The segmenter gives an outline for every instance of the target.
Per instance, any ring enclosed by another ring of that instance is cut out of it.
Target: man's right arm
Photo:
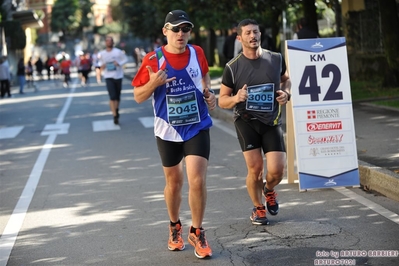
[[[134,100],[139,104],[143,102],[149,98],[157,87],[154,82],[154,81],[149,80],[148,82],[141,86],[137,86],[133,88]]]
[[[133,93],[134,95],[134,99],[137,103],[141,103],[148,99],[152,95],[156,88],[176,79],[176,77],[168,78],[166,71],[160,69],[156,72],[154,72],[151,66],[147,65],[145,66],[143,65],[140,69],[132,83],[135,84],[136,82],[136,78],[144,77],[144,79],[147,79],[144,72],[147,71],[148,75],[148,80],[146,83],[145,81],[141,83],[143,85],[138,85],[134,87]],[[138,80],[137,84],[140,84]]]
[[[219,95],[219,99],[218,104],[220,108],[226,109],[230,109],[234,107],[237,103],[234,98],[235,97],[231,95],[233,90],[225,85],[223,84],[222,83],[220,88]]]
[[[239,89],[236,95],[232,95],[233,93],[233,81],[231,71],[228,65],[226,65],[223,74],[222,82],[219,93],[219,99],[218,104],[220,108],[226,109],[230,109],[234,108],[237,103],[241,102],[240,95],[246,93],[246,92],[247,91],[243,92]]]
[[[219,107],[223,108],[224,109],[231,109],[235,107],[238,103],[247,101],[248,96],[247,89],[247,85],[245,84],[242,88],[238,90],[236,95],[232,96],[233,89],[230,88],[223,84],[222,84],[220,89],[219,96]]]

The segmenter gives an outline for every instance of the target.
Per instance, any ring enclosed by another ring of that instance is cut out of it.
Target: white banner
[[[359,178],[357,154],[350,85],[345,38],[324,38],[286,41],[288,67],[292,85],[291,89],[296,151],[300,190],[341,186],[359,186]]]

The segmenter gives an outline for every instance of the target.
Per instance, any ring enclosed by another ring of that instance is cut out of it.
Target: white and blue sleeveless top
[[[186,67],[180,70],[172,68],[162,51],[161,47],[154,50],[158,60],[158,68],[166,70],[168,77],[176,77],[176,79],[156,88],[153,94],[152,102],[154,109],[154,130],[155,136],[167,141],[182,142],[189,140],[196,135],[202,130],[212,127],[212,121],[208,111],[207,105],[203,97],[202,76],[202,72],[196,54],[195,50],[191,45],[187,45],[190,54],[190,58]]]

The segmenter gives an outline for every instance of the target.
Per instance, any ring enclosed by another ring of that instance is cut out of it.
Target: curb
[[[358,160],[358,167],[359,171],[360,185],[367,191],[373,191],[381,194],[389,198],[394,200],[399,201],[399,174],[377,166],[372,165],[363,161]],[[210,111],[210,115],[213,117],[224,121],[233,123],[233,115],[231,110],[226,110],[222,109],[217,106],[214,110]]]
[[[377,166],[375,166],[359,160],[359,168],[360,182],[364,189],[371,191],[375,191],[385,196],[394,200],[399,201],[399,175],[393,172]]]

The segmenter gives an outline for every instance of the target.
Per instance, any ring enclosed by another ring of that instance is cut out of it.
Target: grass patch
[[[399,89],[398,87],[394,88],[383,88],[381,84],[378,82],[371,82],[361,81],[363,82],[356,81],[352,81],[351,84],[351,90],[352,100],[362,100],[379,98],[386,97],[398,97],[399,95]]]
[[[351,90],[352,100],[376,100],[371,103],[378,105],[388,107],[399,108],[399,99],[398,101],[399,93],[399,88],[397,87],[387,88],[383,88],[381,83],[379,82],[364,81],[360,82],[356,81],[351,81]],[[388,99],[395,97],[397,99]]]
[[[398,108],[399,110],[399,100],[386,100],[382,101],[379,101],[373,102],[374,104],[384,106]]]
[[[224,68],[216,66],[211,66],[213,67],[209,67],[209,73],[211,78],[217,78],[222,76]]]

